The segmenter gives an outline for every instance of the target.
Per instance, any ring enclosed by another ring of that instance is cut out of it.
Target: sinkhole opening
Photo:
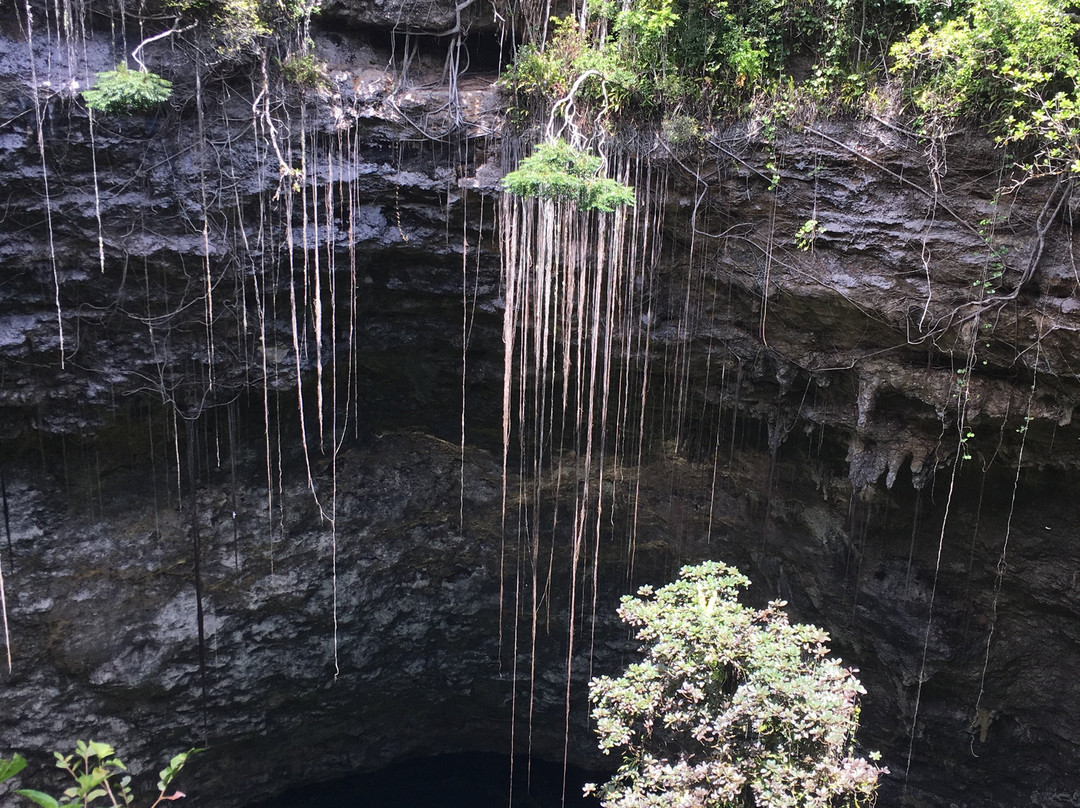
[[[583,796],[584,783],[603,783],[610,775],[568,765],[565,780],[565,803],[563,765],[546,761],[515,759],[513,767],[513,790],[510,786],[511,758],[507,755],[488,753],[454,753],[403,760],[376,772],[352,775],[334,780],[291,788],[271,799],[251,804],[246,808],[562,808],[600,808],[599,799]]]

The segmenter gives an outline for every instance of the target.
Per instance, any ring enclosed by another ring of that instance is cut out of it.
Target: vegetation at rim
[[[620,616],[636,630],[646,656],[617,678],[601,677],[590,682],[592,714],[604,753],[621,748],[624,761],[615,775],[598,790],[605,808],[665,808],[670,805],[722,808],[751,805],[761,808],[826,808],[839,800],[872,801],[882,769],[853,755],[852,746],[859,715],[857,695],[865,693],[854,672],[828,656],[828,634],[812,625],[790,624],[779,600],[758,611],[738,603],[738,592],[750,582],[735,569],[713,561],[682,568],[678,580],[655,591],[647,585],[621,601]]]
[[[260,54],[269,39],[293,39],[292,46],[301,46],[305,44],[311,17],[319,10],[322,0],[167,0],[166,5],[168,11],[176,15],[178,20],[198,20],[204,27],[218,57],[226,61],[243,61],[246,57]]]
[[[137,803],[131,787],[131,777],[126,774],[126,767],[116,755],[115,749],[107,743],[78,740],[73,755],[54,752],[57,767],[65,771],[75,783],[64,791],[61,800],[34,789],[18,789],[15,793],[24,797],[42,808],[87,808],[92,805],[130,808]],[[190,756],[200,750],[192,749],[173,756],[167,766],[158,773],[157,794],[150,808],[167,801],[175,801],[186,796],[178,790],[168,794],[169,787]],[[26,759],[17,754],[10,760],[0,758],[0,783],[19,774],[27,765]]]
[[[615,129],[639,127],[647,119],[662,127],[686,117],[716,122],[766,108],[771,122],[781,121],[802,100],[819,114],[842,111],[871,115],[883,83],[899,91],[915,129],[926,138],[941,140],[966,123],[984,124],[1017,159],[1017,182],[1042,175],[1080,173],[1080,60],[1077,15],[1053,0],[767,0],[611,0],[593,5],[582,4],[576,15],[546,21],[538,10],[530,21],[530,36],[503,77],[503,84],[516,94],[516,119],[529,126],[559,108],[578,137],[569,139],[575,148],[606,139]],[[539,139],[551,139],[551,123]]]
[[[921,126],[926,136],[942,138],[968,120],[986,124],[999,144],[1016,151],[1024,177],[1080,172],[1080,55],[1077,48],[1080,26],[1057,0],[973,0],[964,16],[957,16],[936,27],[923,25],[892,47],[893,67],[908,87],[912,106],[921,116]]]
[[[232,68],[253,60],[265,62],[271,53],[286,82],[301,87],[320,87],[323,82],[322,67],[311,54],[310,21],[321,5],[321,0],[168,0],[163,11],[172,17],[172,27],[149,36],[133,50],[129,58],[137,64],[137,69],[131,69],[126,61],[118,64],[114,70],[98,72],[92,87],[80,93],[89,109],[112,114],[149,113],[172,96],[173,82],[148,69],[138,54],[151,42],[192,32],[200,40],[196,48],[201,67],[209,69]]]

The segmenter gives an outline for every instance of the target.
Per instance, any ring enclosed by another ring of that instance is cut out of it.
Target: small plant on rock
[[[503,189],[518,196],[546,199],[566,199],[576,203],[581,210],[611,212],[621,205],[634,205],[634,188],[601,175],[602,158],[575,148],[560,138],[537,145],[532,155],[522,160],[518,169],[506,175],[502,181]]]
[[[800,250],[807,251],[811,249],[819,236],[823,233],[824,229],[818,220],[813,218],[806,221],[797,231],[794,238],[795,244]]]
[[[621,618],[636,628],[646,658],[633,664],[619,678],[601,677],[590,682],[590,698],[601,750],[622,749],[623,763],[615,775],[598,789],[604,808],[818,808],[873,798],[882,769],[852,753],[853,738],[858,722],[858,695],[865,692],[851,669],[828,657],[828,634],[812,625],[790,624],[778,600],[759,612],[738,603],[738,591],[750,582],[736,570],[713,561],[683,568],[677,581],[655,591],[647,586],[622,600]]]
[[[119,64],[115,70],[96,73],[95,86],[81,93],[86,105],[92,109],[115,114],[143,113],[151,111],[168,99],[172,91],[172,83],[155,73],[142,69],[132,70],[123,64]]]
[[[78,740],[73,755],[65,755],[55,751],[56,766],[69,774],[75,784],[65,790],[60,800],[40,791],[31,789],[17,789],[15,793],[28,799],[42,808],[87,808],[92,805],[111,806],[115,808],[135,806],[135,798],[130,786],[131,778],[126,772],[126,767],[115,754],[114,747],[104,743]],[[179,791],[168,792],[170,784],[185,764],[189,756],[199,750],[192,749],[173,757],[165,768],[159,772],[158,793],[150,808],[167,801],[174,801],[185,797],[184,793]],[[10,760],[0,759],[0,782],[10,779],[23,770],[27,764],[25,758],[17,754]]]
[[[300,88],[313,89],[327,89],[330,85],[326,70],[326,65],[316,60],[313,54],[307,53],[293,53],[280,62],[283,77],[290,83]]]

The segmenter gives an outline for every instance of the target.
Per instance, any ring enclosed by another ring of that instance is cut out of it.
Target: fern
[[[120,114],[127,114],[151,111],[169,98],[172,92],[172,83],[155,73],[145,70],[132,70],[120,63],[115,70],[96,73],[95,86],[82,92],[83,99],[89,108],[109,113]]]
[[[567,199],[576,203],[580,209],[610,212],[623,205],[634,205],[634,188],[607,177],[600,176],[601,158],[576,149],[560,138],[537,146],[533,154],[521,161],[518,169],[506,175],[502,181],[503,189],[518,196],[548,199]]]

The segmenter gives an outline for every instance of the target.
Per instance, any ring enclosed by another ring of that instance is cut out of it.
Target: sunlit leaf
[[[15,754],[11,760],[0,759],[0,783],[13,777],[26,767],[27,763],[22,756]]]
[[[91,741],[87,744],[87,748],[90,755],[103,759],[107,758],[113,755],[115,751],[113,747],[105,743]]]
[[[20,789],[14,793],[27,798],[43,808],[59,808],[60,804],[57,800],[49,795],[42,792],[30,789]]]

